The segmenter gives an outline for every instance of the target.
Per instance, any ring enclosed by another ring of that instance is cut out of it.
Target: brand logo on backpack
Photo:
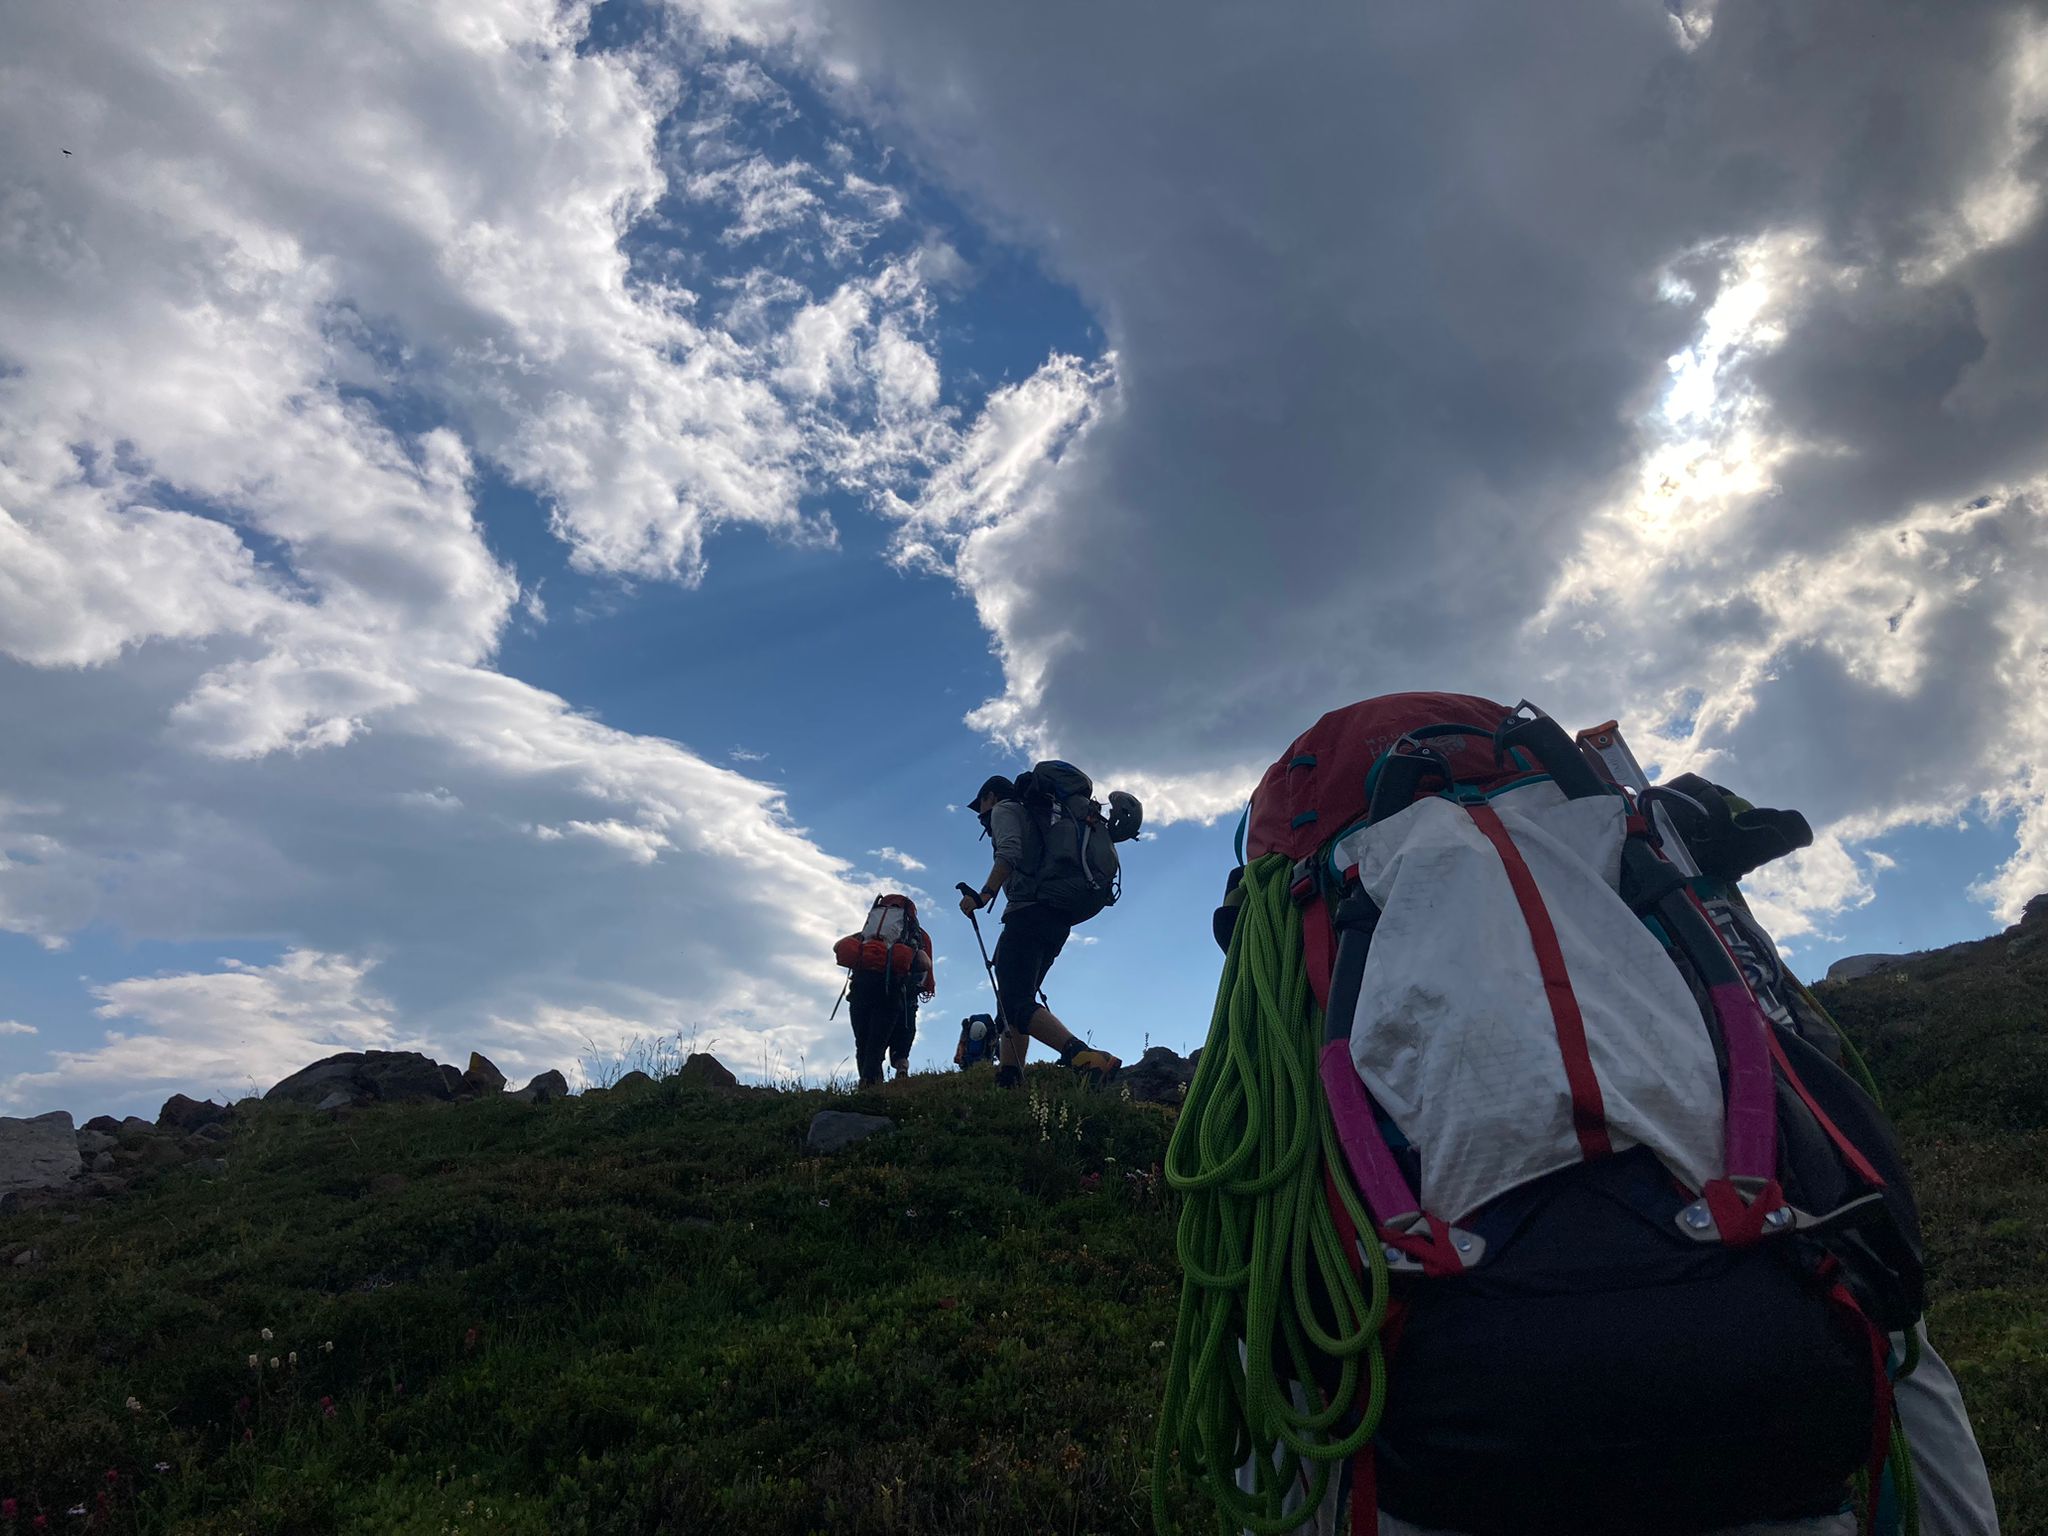
[[[1038,843],[1033,886],[1034,898],[1074,924],[1085,922],[1120,898],[1122,866],[1114,844],[1135,839],[1142,828],[1143,810],[1137,798],[1121,790],[1109,793],[1107,812],[1095,798],[1091,779],[1072,764],[1058,760],[1040,761],[1016,783]]]
[[[885,973],[893,977],[906,977],[921,983],[931,967],[928,950],[917,920],[915,905],[906,895],[888,894],[876,898],[861,931],[841,937],[834,945],[835,962],[852,971]]]

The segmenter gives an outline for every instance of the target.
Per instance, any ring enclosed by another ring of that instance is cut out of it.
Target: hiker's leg
[[[907,995],[897,1016],[896,1024],[888,1043],[891,1062],[898,1077],[908,1077],[910,1056],[916,1033],[916,1006],[914,995]]]
[[[1986,1469],[1953,1374],[1928,1342],[1924,1322],[1918,1325],[1922,1352],[1916,1370],[1896,1383],[1897,1407],[1912,1457],[1920,1504],[1920,1529],[1924,1536],[1961,1536],[1964,1532],[1998,1536],[1998,1520]],[[1902,1336],[1894,1336],[1895,1347],[1903,1344]]]
[[[1027,1024],[1027,1032],[1030,1037],[1047,1045],[1056,1052],[1062,1051],[1076,1038],[1048,1007],[1040,1005],[1032,1014]]]
[[[854,1036],[857,1077],[861,1086],[872,1086],[881,1080],[881,1061],[887,1038],[887,999],[881,994],[880,977],[861,972],[854,977],[849,993],[849,1011]]]

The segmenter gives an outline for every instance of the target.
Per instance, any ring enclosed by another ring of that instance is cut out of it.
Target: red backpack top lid
[[[1406,733],[1436,724],[1466,725],[1492,734],[1513,709],[1477,696],[1417,691],[1379,696],[1328,712],[1298,737],[1262,778],[1251,800],[1244,851],[1246,862],[1276,851],[1299,860],[1366,813],[1366,777],[1380,756]],[[1461,782],[1483,783],[1518,771],[1497,766],[1489,741],[1477,736],[1449,735],[1430,739],[1429,746],[1445,755]]]

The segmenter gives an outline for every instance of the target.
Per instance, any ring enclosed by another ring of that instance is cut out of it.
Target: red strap
[[[1386,1244],[1419,1261],[1426,1276],[1441,1277],[1462,1274],[1464,1266],[1455,1253],[1449,1226],[1432,1212],[1420,1212],[1426,1225],[1426,1233],[1381,1226],[1379,1236]]]
[[[1766,1034],[1772,1058],[1777,1068],[1859,1177],[1875,1188],[1886,1188],[1886,1182],[1860,1151],[1835,1124],[1813,1097],[1794,1070],[1774,1029],[1767,1028]]]
[[[1319,897],[1302,908],[1304,963],[1310,985],[1319,1007],[1327,1007],[1334,963],[1336,944],[1333,922],[1327,905]]]
[[[1551,1012],[1572,1100],[1574,1128],[1583,1157],[1588,1160],[1612,1154],[1602,1095],[1588,1052],[1583,1018],[1572,987],[1559,940],[1530,869],[1497,813],[1488,804],[1468,804],[1466,808],[1499,855],[1528,929]]]
[[[1782,1189],[1775,1179],[1767,1183],[1752,1201],[1745,1203],[1741,1195],[1727,1178],[1709,1180],[1701,1190],[1722,1242],[1729,1247],[1747,1247],[1761,1240],[1766,1230],[1765,1218],[1785,1205]]]
[[[1894,1401],[1893,1385],[1889,1373],[1889,1339],[1870,1319],[1843,1282],[1836,1280],[1828,1292],[1829,1300],[1849,1313],[1866,1335],[1871,1357],[1873,1402],[1872,1430],[1866,1466],[1866,1507],[1862,1529],[1876,1532],[1884,1469],[1890,1451]],[[1835,1261],[1830,1259],[1822,1277],[1834,1271]]]

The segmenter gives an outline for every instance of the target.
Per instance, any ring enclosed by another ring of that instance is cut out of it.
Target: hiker
[[[983,1012],[963,1018],[961,1025],[961,1033],[953,1059],[956,1065],[964,1070],[992,1059],[997,1041],[997,1030],[993,1017]]]
[[[876,898],[863,928],[835,943],[835,961],[850,971],[847,994],[859,1085],[874,1087],[883,1083],[882,1063],[886,1054],[899,1080],[907,1077],[919,1003],[935,995],[936,982],[931,939],[918,923],[915,905],[909,897],[892,892]]]
[[[1457,694],[1374,698],[1324,716],[1274,761],[1252,796],[1215,930],[1227,956],[1209,1039],[1166,1158],[1167,1182],[1182,1194],[1183,1301],[1153,1464],[1158,1510],[1179,1477],[1216,1502],[1230,1527],[1413,1536],[1840,1536],[1917,1527],[1925,1536],[1988,1536],[1997,1529],[1987,1478],[1953,1377],[1925,1344],[1921,1241],[1909,1174],[1874,1090],[1821,1004],[1786,971],[1735,883],[1762,863],[1813,841],[1798,813],[1757,809],[1705,781],[1650,787],[1612,724],[1572,738],[1541,712]]]
[[[992,959],[1000,1025],[998,1087],[1019,1087],[1030,1041],[1035,1038],[1055,1050],[1061,1063],[1104,1083],[1113,1078],[1122,1060],[1077,1038],[1041,999],[1042,984],[1077,922],[1084,922],[1117,899],[1117,865],[1113,843],[1135,836],[1141,814],[1134,799],[1119,792],[1111,796],[1112,820],[1105,821],[1093,804],[1089,780],[1066,763],[1038,763],[1019,783],[1000,775],[987,778],[969,804],[994,846],[991,870],[978,890],[961,886],[960,910],[971,918],[1003,894],[1002,930]]]

